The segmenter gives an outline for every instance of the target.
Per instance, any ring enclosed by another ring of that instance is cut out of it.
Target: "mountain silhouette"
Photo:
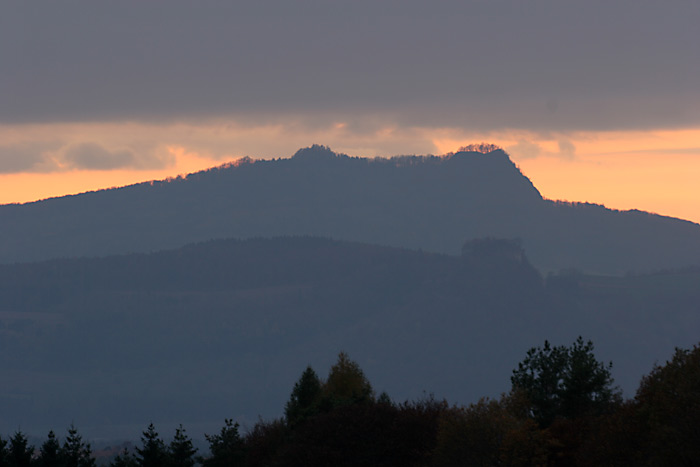
[[[614,211],[598,205],[554,202],[543,198],[502,149],[488,152],[465,151],[445,156],[407,156],[369,159],[337,154],[326,147],[317,145],[299,150],[292,158],[268,160],[245,160],[181,177],[23,204],[0,206],[0,262],[6,263],[72,257],[155,251],[216,238],[245,238],[290,235],[314,235],[458,255],[464,241],[481,237],[520,238],[533,264],[544,272],[571,268],[608,274],[665,269],[700,263],[700,224],[638,211]]]

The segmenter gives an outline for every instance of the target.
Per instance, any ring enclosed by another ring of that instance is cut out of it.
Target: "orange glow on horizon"
[[[487,133],[476,133],[457,128],[400,128],[393,125],[380,126],[367,133],[356,133],[347,123],[335,121],[327,127],[306,128],[301,124],[248,127],[224,122],[196,125],[140,125],[135,123],[12,127],[0,127],[0,136],[6,145],[48,140],[47,147],[58,148],[47,152],[54,162],[61,162],[62,155],[71,144],[94,141],[111,150],[130,148],[134,153],[155,154],[160,162],[161,168],[102,170],[61,170],[28,172],[0,174],[0,204],[19,203],[167,178],[211,168],[239,158],[236,154],[251,154],[266,157],[291,156],[296,149],[316,143],[328,145],[334,150],[356,156],[366,156],[423,153],[445,154],[470,143],[489,142],[503,147],[543,196],[550,199],[598,203],[614,209],[638,209],[700,222],[700,129],[611,132],[583,132],[542,135],[530,132],[511,130]],[[420,152],[409,149],[422,147],[427,149]]]
[[[200,156],[195,153],[188,153],[182,148],[170,148],[177,154],[177,161],[174,167],[152,170],[131,170],[127,169],[113,170],[74,170],[57,173],[34,173],[0,174],[0,204],[19,203],[25,203],[50,198],[130,185],[148,181],[163,180],[203,170],[221,165],[226,162]]]

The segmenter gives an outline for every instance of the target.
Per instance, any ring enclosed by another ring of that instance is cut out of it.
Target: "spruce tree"
[[[90,444],[83,442],[82,437],[72,423],[68,430],[68,434],[60,451],[60,456],[63,466],[68,467],[94,467],[96,462],[92,455]]]
[[[163,467],[167,463],[168,453],[165,444],[156,431],[153,423],[150,423],[146,431],[143,432],[141,438],[142,444],[141,448],[136,447],[136,454],[135,458],[137,466],[146,467]]]
[[[0,466],[6,466],[8,461],[7,441],[1,438],[0,436]]]
[[[314,414],[318,411],[318,405],[322,392],[322,385],[320,380],[314,370],[309,365],[301,376],[298,382],[295,384],[289,400],[285,407],[285,417],[288,425],[293,426]]]
[[[197,449],[193,447],[192,441],[185,433],[185,429],[180,425],[176,430],[175,435],[169,446],[170,460],[169,464],[173,467],[191,467],[195,465],[194,454],[196,453]]]
[[[35,463],[40,467],[58,467],[63,465],[60,461],[60,454],[61,446],[53,430],[49,431],[47,440],[41,445],[39,455]]]
[[[122,452],[116,456],[110,464],[110,467],[135,467],[138,465],[133,455],[128,452],[127,448],[124,448]]]
[[[30,467],[32,457],[34,450],[34,446],[29,446],[27,438],[21,431],[17,431],[10,439],[8,454],[7,465],[10,467]]]
[[[238,422],[234,424],[232,420],[226,418],[225,423],[219,435],[205,435],[206,438],[210,445],[211,457],[203,460],[204,467],[229,467],[243,464],[244,458],[244,441],[240,436],[238,430],[239,426]]]

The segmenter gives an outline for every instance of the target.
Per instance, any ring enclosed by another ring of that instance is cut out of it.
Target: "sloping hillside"
[[[487,153],[463,152],[443,157],[398,157],[390,159],[364,159],[335,154],[325,147],[316,146],[301,150],[293,158],[264,161],[249,161],[196,173],[180,179],[148,183],[25,204],[0,206],[0,262],[31,261],[53,258],[154,251],[217,238],[293,235],[315,235],[452,254],[457,254],[464,240],[484,237],[521,238],[534,264],[543,271],[573,268],[595,272],[616,274],[700,264],[700,225],[636,211],[618,212],[595,205],[563,204],[545,200],[502,150]]]

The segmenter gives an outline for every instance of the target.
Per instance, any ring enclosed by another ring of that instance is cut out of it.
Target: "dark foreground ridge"
[[[489,147],[442,156],[404,156],[387,159],[367,159],[337,154],[320,145],[300,150],[292,158],[254,161],[249,159],[175,179],[46,200],[25,205],[0,205],[0,263],[21,262],[63,257],[90,256],[156,251],[215,238],[245,238],[290,235],[314,235],[457,255],[464,241],[481,237],[520,238],[535,266],[544,272],[572,268],[595,273],[620,274],[630,271],[650,271],[700,264],[700,225],[638,211],[618,212],[597,205],[561,203],[545,200],[502,150]]]

